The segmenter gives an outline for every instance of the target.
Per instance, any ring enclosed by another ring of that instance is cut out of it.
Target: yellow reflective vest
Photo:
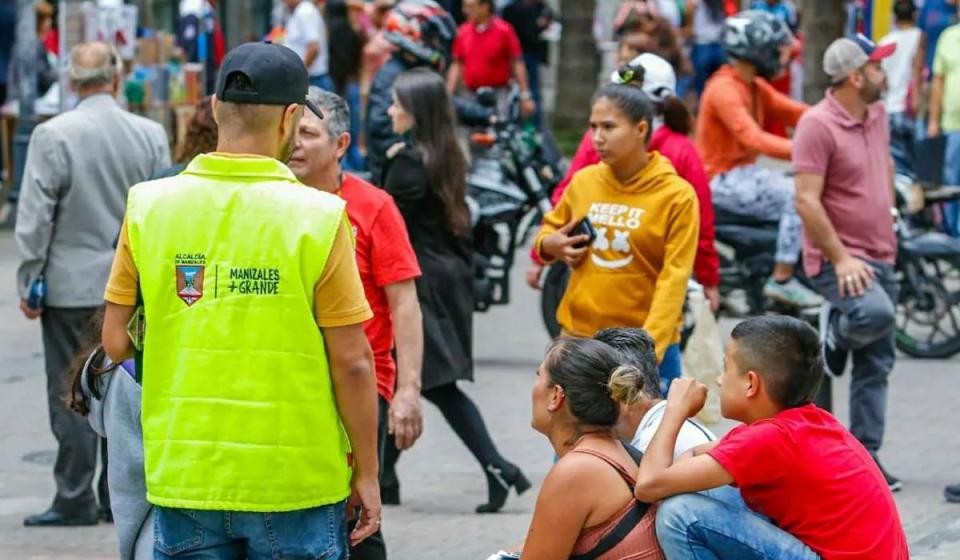
[[[134,186],[128,194],[127,227],[146,315],[143,367],[142,419],[148,501],[159,506],[208,510],[274,512],[304,509],[343,501],[350,493],[349,443],[338,416],[322,334],[314,319],[314,293],[344,215],[344,202],[338,197],[302,186],[284,164],[267,158],[200,155],[179,176]]]

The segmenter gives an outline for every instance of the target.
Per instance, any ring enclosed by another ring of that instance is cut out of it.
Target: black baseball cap
[[[223,101],[242,104],[281,105],[299,104],[305,105],[319,118],[323,119],[323,114],[307,97],[309,85],[309,76],[303,61],[295,52],[284,46],[267,42],[243,44],[229,51],[224,59],[220,69],[216,91],[217,98]],[[225,91],[228,78],[237,73],[244,75],[250,84],[250,88],[242,91],[233,89]]]

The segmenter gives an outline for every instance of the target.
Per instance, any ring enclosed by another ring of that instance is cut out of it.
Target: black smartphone
[[[597,234],[588,217],[585,216],[571,231],[569,234],[570,237],[574,237],[582,235],[588,236],[588,241],[584,243],[579,243],[573,246],[578,249],[588,246],[594,242]]]

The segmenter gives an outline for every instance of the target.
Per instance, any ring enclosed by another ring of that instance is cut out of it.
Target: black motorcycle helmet
[[[793,36],[788,27],[770,13],[756,10],[747,10],[725,20],[723,39],[723,46],[728,56],[754,65],[762,78],[769,79],[779,74],[782,69],[781,54],[781,47],[792,43]]]
[[[384,27],[384,38],[403,52],[410,54],[420,62],[431,66],[441,71],[445,70],[450,61],[453,41],[457,32],[456,23],[449,13],[433,0],[405,0],[397,5],[387,17]]]

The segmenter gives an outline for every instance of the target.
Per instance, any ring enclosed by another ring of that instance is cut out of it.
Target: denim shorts
[[[252,560],[281,559],[347,559],[348,550],[345,501],[335,504],[291,512],[263,513],[224,511],[211,511],[157,507],[155,517],[155,559],[178,558],[196,560],[231,560],[245,558]]]

